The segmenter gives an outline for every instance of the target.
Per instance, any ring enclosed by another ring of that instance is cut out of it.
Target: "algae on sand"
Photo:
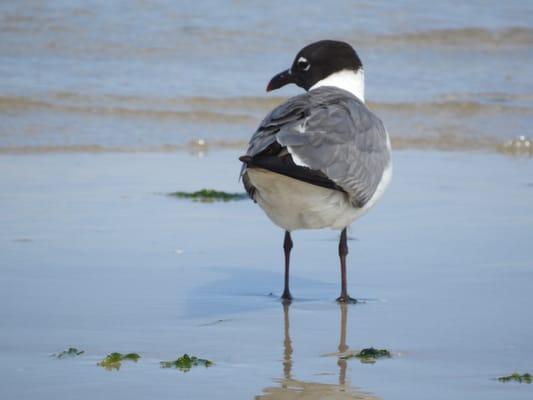
[[[194,192],[184,192],[180,191],[171,193],[168,195],[180,198],[187,199],[197,202],[212,203],[210,202],[220,201],[224,202],[233,201],[243,200],[249,197],[244,193],[230,193],[221,191],[217,191],[212,189],[204,189]]]
[[[498,377],[497,380],[501,382],[508,382],[512,381],[514,382],[531,384],[533,381],[533,377],[530,373],[521,374],[514,372],[516,373],[510,374],[512,375]]]
[[[192,367],[201,366],[208,367],[213,365],[212,361],[205,359],[198,358],[194,356],[189,356],[188,354],[184,354],[184,355],[173,361],[161,361],[160,364],[161,368],[175,368],[185,372],[189,371]]]
[[[121,366],[122,362],[127,360],[136,362],[140,359],[140,355],[136,353],[120,354],[122,353],[114,352],[109,354],[101,361],[97,365],[102,367],[108,370],[119,370]]]
[[[372,347],[363,349],[359,353],[347,355],[340,358],[344,359],[357,358],[363,363],[375,363],[377,359],[384,358],[391,358],[391,354],[388,350],[384,349],[376,349]]]
[[[77,348],[71,347],[59,353],[56,353],[51,356],[61,359],[68,357],[74,357],[82,355],[84,352],[84,350],[78,350]]]

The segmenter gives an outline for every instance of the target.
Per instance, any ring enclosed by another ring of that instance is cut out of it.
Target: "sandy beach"
[[[528,310],[533,306],[531,248],[533,193],[531,160],[484,153],[397,151],[395,155],[395,178],[387,196],[376,210],[355,223],[350,232],[349,289],[361,302],[344,310],[335,303],[339,280],[335,231],[296,232],[292,288],[296,300],[285,313],[278,297],[282,288],[282,232],[271,224],[251,201],[206,204],[171,198],[165,193],[209,187],[239,193],[237,150],[213,151],[201,157],[186,152],[166,154],[79,154],[1,155],[0,162],[2,192],[0,196],[1,218],[0,342],[2,398],[89,399],[117,396],[123,398],[284,398],[487,399],[525,399],[531,396],[531,385],[498,382],[494,378],[516,371],[531,370],[533,325]],[[210,359],[215,365],[184,372],[159,368],[159,361],[175,358],[186,353]],[[342,360],[336,354],[372,346],[390,349],[394,357],[365,365],[356,359]],[[125,363],[119,371],[106,371],[95,364],[112,351],[140,353],[138,363]],[[49,356],[70,347],[84,349],[85,355],[61,361]]]
[[[533,155],[533,3],[527,0],[470,2],[444,1],[387,2],[338,0],[314,4],[304,0],[285,2],[222,2],[23,0],[0,3],[0,399],[86,400],[103,399],[265,399],[508,400],[533,398],[533,383],[497,380],[515,373],[533,373]],[[291,84],[265,94],[270,78],[289,67],[298,49],[322,38],[345,41],[356,49],[364,68],[366,105],[383,121],[392,141],[394,170],[391,185],[378,205],[349,229],[348,290],[360,303],[343,308],[334,301],[340,289],[337,231],[293,231],[290,286],[295,301],[287,308],[279,300],[283,287],[283,234],[251,200],[203,203],[168,195],[173,192],[193,192],[204,188],[242,194],[239,160],[254,130],[270,110],[303,90]],[[176,361],[185,354],[214,362],[187,370],[161,367],[161,361]],[[365,364],[352,355],[369,348],[390,351],[392,357]],[[136,355],[110,371],[97,364],[113,352]],[[57,358],[71,347],[76,356]]]

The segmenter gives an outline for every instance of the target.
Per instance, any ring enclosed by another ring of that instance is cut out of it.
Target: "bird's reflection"
[[[347,399],[374,400],[378,398],[369,394],[357,391],[349,387],[346,383],[346,377],[347,361],[339,357],[337,363],[339,369],[338,380],[338,384],[330,384],[308,381],[301,381],[292,377],[292,357],[293,351],[292,342],[290,336],[290,304],[283,304],[284,325],[283,358],[283,379],[279,379],[279,386],[274,386],[263,389],[263,394],[256,396],[256,400],[276,399],[277,400],[299,399],[306,400],[322,399],[341,400]],[[340,312],[340,333],[338,349],[338,353],[345,353],[348,349],[346,342],[346,332],[348,313],[348,304],[339,304]]]
[[[292,377],[291,371],[292,369],[292,352],[293,354],[292,344],[290,336],[290,326],[289,309],[290,305],[285,303],[283,304],[284,316],[284,357],[283,364],[284,376],[285,380],[290,380]]]
[[[338,349],[339,353],[345,353],[348,349],[346,342],[346,330],[347,322],[348,304],[339,304],[341,314],[340,327],[340,331],[339,344]],[[339,374],[339,385],[345,385],[346,377],[347,360],[342,358],[338,358]]]

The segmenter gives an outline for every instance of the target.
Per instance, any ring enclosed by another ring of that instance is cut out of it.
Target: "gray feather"
[[[387,135],[382,122],[356,97],[344,90],[332,87],[322,87],[294,97],[277,107],[268,114],[250,140],[247,156],[255,156],[277,140],[281,145],[290,147],[291,151],[313,170],[319,170],[347,192],[353,205],[360,208],[369,201],[376,190],[385,169],[390,162],[390,153],[387,143]]]

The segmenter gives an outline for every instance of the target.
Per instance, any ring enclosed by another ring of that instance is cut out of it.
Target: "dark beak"
[[[269,92],[276,89],[280,88],[290,83],[295,83],[293,76],[290,71],[289,69],[288,69],[276,75],[272,78],[267,86],[266,91]]]

